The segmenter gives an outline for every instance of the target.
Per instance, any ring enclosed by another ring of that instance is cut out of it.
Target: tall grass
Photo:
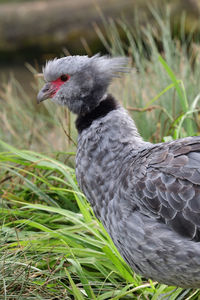
[[[0,249],[2,256],[0,261],[2,281],[1,291],[4,296],[8,295],[14,299],[21,293],[30,297],[44,291],[43,299],[50,299],[44,295],[57,295],[57,288],[59,297],[74,295],[78,299],[83,299],[85,295],[90,299],[108,299],[116,296],[132,294],[131,289],[136,288],[139,294],[144,287],[135,288],[140,285],[141,281],[136,275],[133,279],[131,269],[124,263],[101,224],[95,219],[89,205],[77,186],[73,169],[58,161],[34,152],[18,150],[1,142],[1,146],[13,152],[3,152],[0,156],[0,162],[2,173],[1,181],[2,187],[1,217],[2,225],[2,245]],[[145,286],[151,294],[154,286],[147,284]]]
[[[123,105],[128,108],[136,123],[142,136],[147,140],[158,142],[169,135],[174,138],[197,134],[200,131],[198,109],[200,78],[200,49],[198,44],[194,43],[191,36],[184,36],[184,25],[181,31],[181,40],[173,39],[170,24],[170,15],[164,18],[152,9],[153,25],[144,27],[137,24],[132,27],[124,21],[105,20],[105,30],[103,34],[96,25],[96,31],[109,53],[113,55],[129,55],[132,62],[130,66],[133,70],[121,78],[114,80],[110,90]],[[12,76],[8,82],[4,82],[3,87],[0,91],[0,123],[1,129],[0,138],[14,145],[43,152],[62,151],[69,149],[74,150],[77,135],[74,126],[74,117],[65,108],[55,105],[49,100],[44,102],[40,105],[36,105],[36,96],[43,83],[42,79],[35,76],[39,70],[27,66],[33,74],[32,88],[36,92],[28,94]],[[119,32],[123,32],[125,37],[121,38]],[[159,59],[160,55],[166,63]]]
[[[40,78],[36,76],[37,72],[33,67],[27,65],[33,75],[32,87],[33,87],[29,95],[15,79],[12,75],[8,81],[3,80],[2,87],[0,90],[0,101],[1,105],[0,112],[0,127],[1,125],[0,138],[8,142],[21,148],[26,148],[43,152],[62,151],[66,149],[75,149],[73,139],[76,139],[76,135],[73,123],[74,117],[70,115],[67,109],[60,106],[56,106],[50,101],[41,105],[36,105],[36,99],[37,93],[44,82]]]
[[[73,164],[76,135],[73,123],[75,118],[66,110],[46,101],[39,107],[35,105],[35,96],[28,95],[12,77],[0,92],[0,125],[2,130],[0,134],[0,222],[1,226],[0,247],[0,299],[113,299],[171,299],[200,299],[200,290],[184,290],[180,288],[170,287],[139,277],[125,264],[104,228],[95,217],[89,205],[77,185]],[[172,39],[169,18],[164,21],[153,11],[155,22],[154,26],[145,29],[131,28],[124,22],[120,21],[116,23],[111,20],[105,24],[106,31],[103,36],[97,26],[96,31],[109,52],[115,55],[129,53],[133,68],[131,72],[113,83],[110,89],[132,114],[143,137],[148,140],[157,142],[189,135],[196,135],[199,131],[199,97],[200,76],[198,46],[189,41],[182,35],[182,44]],[[33,77],[33,87],[37,92],[42,84],[42,79]],[[118,33],[123,30],[126,36],[126,44],[122,41]],[[38,72],[31,68],[33,75]]]
[[[0,141],[1,146],[6,150],[0,153],[1,183],[1,211],[0,215],[1,225],[0,268],[0,291],[1,299],[96,299],[100,300],[107,299],[157,299],[161,296],[165,299],[176,299],[175,296],[185,297],[194,294],[193,299],[197,299],[197,291],[184,290],[157,284],[156,282],[146,281],[137,275],[125,264],[102,225],[98,222],[85,198],[78,189],[73,168],[71,168],[57,160],[31,151],[19,150]]]
[[[199,124],[198,115],[194,114],[198,103],[200,91],[200,50],[199,45],[193,42],[192,35],[186,36],[184,32],[184,18],[180,29],[181,35],[179,40],[173,39],[171,30],[170,13],[164,16],[159,14],[151,8],[151,11],[153,19],[151,24],[144,27],[137,23],[137,17],[135,26],[129,26],[126,21],[122,21],[104,20],[105,28],[104,34],[96,25],[96,31],[107,50],[113,55],[125,55],[128,53],[133,63],[133,72],[126,78],[125,85],[123,81],[118,86],[120,98],[125,106],[129,109],[138,127],[140,132],[145,139],[157,142],[161,140],[166,136],[181,137],[188,135],[195,135],[199,130]],[[119,32],[124,32],[125,38],[120,38]],[[181,128],[179,127],[181,119]],[[146,125],[151,123],[151,126]]]

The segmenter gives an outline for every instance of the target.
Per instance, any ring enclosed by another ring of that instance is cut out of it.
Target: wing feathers
[[[188,237],[192,239],[195,237],[196,231],[196,227],[192,222],[188,220],[183,217],[182,213],[178,212],[176,215],[176,217],[168,221],[167,220],[167,224],[169,224],[171,228],[175,230],[176,232],[185,237]]]
[[[173,230],[183,236],[196,241],[200,241],[200,137],[194,137],[161,144],[155,145],[147,152],[143,151],[137,158],[136,165],[137,172],[131,179],[135,177],[131,195],[136,196],[135,200],[140,208],[141,212],[155,218],[159,217]],[[142,173],[140,170],[139,164],[142,166]]]

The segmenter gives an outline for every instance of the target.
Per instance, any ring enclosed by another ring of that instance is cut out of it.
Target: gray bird
[[[190,137],[164,143],[156,144],[145,142],[139,134],[133,121],[127,112],[107,91],[109,84],[118,72],[123,72],[127,59],[120,57],[112,58],[96,55],[90,58],[86,56],[71,56],[49,61],[43,69],[44,76],[46,83],[38,95],[38,103],[48,98],[52,98],[53,102],[65,105],[73,112],[78,115],[76,125],[79,135],[76,159],[76,175],[80,187],[90,203],[97,217],[103,224],[124,259],[137,273],[165,284],[186,287],[200,287],[200,137]]]

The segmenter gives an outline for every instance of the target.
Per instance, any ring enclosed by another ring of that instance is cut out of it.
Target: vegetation
[[[0,248],[0,299],[114,299],[200,299],[200,291],[166,286],[138,276],[125,264],[102,225],[98,222],[85,198],[78,188],[75,176],[73,161],[76,136],[73,123],[73,118],[66,109],[58,107],[47,101],[38,108],[13,78],[9,83],[5,83],[1,94],[0,125],[2,129],[0,145],[0,193],[1,197],[0,208],[1,239]],[[143,137],[154,142],[198,134],[199,130],[199,97],[200,76],[198,45],[192,43],[191,37],[185,37],[183,30],[181,42],[172,39],[169,18],[164,22],[153,10],[155,26],[141,31],[135,27],[137,34],[124,22],[105,24],[106,31],[103,36],[97,26],[97,32],[108,51],[115,55],[128,52],[134,67],[131,72],[113,83],[111,90],[119,99],[123,99],[123,105],[130,110]],[[125,30],[127,38],[125,42],[119,39],[119,30]],[[41,79],[35,79],[33,84],[36,91],[41,83]]]

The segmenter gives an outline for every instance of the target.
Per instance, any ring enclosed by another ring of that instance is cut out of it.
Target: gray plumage
[[[143,141],[127,111],[114,101],[106,92],[109,83],[117,71],[123,71],[122,67],[125,62],[124,58],[114,58],[95,56],[91,58],[75,56],[55,60],[48,63],[44,69],[44,73],[47,83],[38,96],[39,102],[51,96],[53,101],[66,105],[74,112],[78,114],[77,127],[79,131],[78,146],[76,161],[76,175],[80,187],[92,206],[96,216],[102,222],[122,256],[135,271],[144,276],[166,284],[184,287],[200,287],[200,137],[192,137],[181,139],[166,143],[154,144]],[[63,84],[55,94],[51,95],[53,88],[51,82],[66,73],[70,76],[69,80]],[[48,86],[50,93],[46,92]],[[105,106],[110,103],[109,107]]]

